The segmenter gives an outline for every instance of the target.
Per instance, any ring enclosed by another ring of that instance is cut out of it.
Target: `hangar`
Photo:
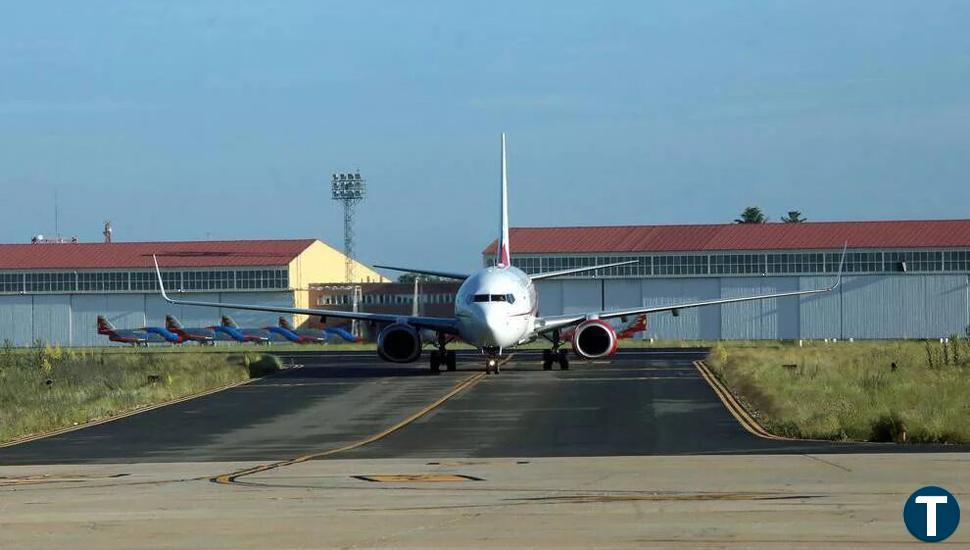
[[[323,281],[345,283],[345,255],[316,239],[285,240],[188,241],[182,242],[108,242],[102,243],[42,242],[34,244],[0,244],[0,341],[22,346],[40,340],[46,343],[77,346],[106,344],[105,339],[96,334],[96,316],[103,314],[118,328],[138,328],[146,326],[164,326],[165,314],[174,314],[187,326],[208,326],[216,324],[223,312],[207,308],[172,306],[160,298],[152,261],[152,254],[158,255],[166,288],[193,294],[193,299],[309,307],[309,284]],[[242,326],[264,326],[276,323],[276,315],[269,313],[230,311]],[[385,278],[365,265],[357,263],[354,270],[355,282],[383,282]]]
[[[832,284],[844,242],[849,244],[842,286],[830,294],[689,309],[676,316],[664,313],[650,317],[644,337],[680,339],[867,339],[934,338],[966,333],[970,319],[970,220],[928,220],[916,221],[821,222],[749,224],[512,228],[510,238],[513,264],[530,273],[635,259],[636,264],[608,269],[598,273],[537,282],[542,315],[639,306],[655,306],[698,299],[711,299],[819,288]],[[493,263],[495,242],[483,251],[485,266]]]

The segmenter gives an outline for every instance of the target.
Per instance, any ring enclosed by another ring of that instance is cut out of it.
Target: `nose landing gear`
[[[501,371],[501,367],[498,358],[494,357],[488,357],[486,360],[485,370],[486,374],[499,374]]]

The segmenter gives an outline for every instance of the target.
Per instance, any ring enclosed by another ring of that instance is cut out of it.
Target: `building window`
[[[849,273],[854,272],[878,272],[883,271],[883,252],[847,252],[845,258],[845,264],[842,271]],[[825,262],[825,268],[826,272],[834,273],[838,271],[842,255],[840,251],[837,253],[826,253]]]
[[[120,291],[128,291],[128,272],[79,272],[77,275],[77,290],[87,292]]]
[[[970,251],[949,251],[944,253],[944,257],[945,263],[944,268],[948,271],[970,271]]]
[[[49,272],[47,273],[27,273],[25,276],[25,286],[27,292],[72,292],[76,290],[76,274],[72,272]]]
[[[823,273],[824,257],[822,253],[772,253],[767,255],[767,273]]]
[[[762,274],[766,273],[765,256],[762,254],[727,254],[723,255],[710,255],[710,270],[711,274]]]
[[[231,289],[235,288],[234,271],[188,271],[182,272],[183,289],[188,290],[216,290]]]
[[[888,272],[897,271],[939,271],[943,269],[943,256],[942,252],[936,251],[912,251],[910,252],[886,252],[884,255],[884,270]]]
[[[0,275],[0,292],[5,293],[19,293],[24,291],[24,275],[20,273],[5,273]]]
[[[653,275],[683,275],[708,274],[708,259],[706,255],[661,255],[653,257]]]
[[[130,273],[130,289],[133,291],[158,291],[157,274],[153,271],[135,272]],[[182,289],[181,272],[173,271],[161,271],[162,277],[166,290],[178,290]]]
[[[286,289],[289,287],[288,274],[288,270],[284,269],[277,269],[273,270],[239,270],[235,272],[235,281],[237,289]]]
[[[529,274],[541,273],[541,258],[537,257],[520,257],[512,256],[512,265],[520,269]]]

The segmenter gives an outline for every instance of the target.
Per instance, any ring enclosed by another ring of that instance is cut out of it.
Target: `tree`
[[[802,213],[799,211],[789,211],[786,216],[781,217],[781,222],[786,223],[802,223],[806,221],[806,218],[802,217]]]
[[[740,218],[734,220],[735,223],[740,224],[762,224],[767,222],[767,218],[759,207],[755,206],[749,206],[743,210]]]

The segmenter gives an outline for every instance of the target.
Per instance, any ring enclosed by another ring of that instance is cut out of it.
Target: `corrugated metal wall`
[[[108,339],[96,333],[96,317],[102,314],[119,329],[136,328],[147,326],[164,326],[165,314],[174,314],[186,326],[210,326],[219,323],[223,311],[213,308],[170,305],[155,294],[92,294],[52,295],[26,295],[0,296],[0,342],[10,340],[16,345],[27,345],[39,339],[47,343],[78,346],[105,345]],[[192,299],[293,307],[293,292],[217,293],[192,294]],[[241,326],[256,327],[275,325],[279,315],[273,313],[226,310]]]
[[[845,276],[841,287],[832,293],[798,298],[785,298],[684,310],[677,318],[667,312],[650,316],[645,337],[685,339],[789,339],[856,338],[860,339],[935,338],[964,332],[970,322],[970,275],[899,274],[895,275],[861,275]],[[547,315],[599,310],[601,303],[608,309],[669,304],[673,303],[820,288],[832,283],[832,277],[722,277],[539,281],[540,312]]]

